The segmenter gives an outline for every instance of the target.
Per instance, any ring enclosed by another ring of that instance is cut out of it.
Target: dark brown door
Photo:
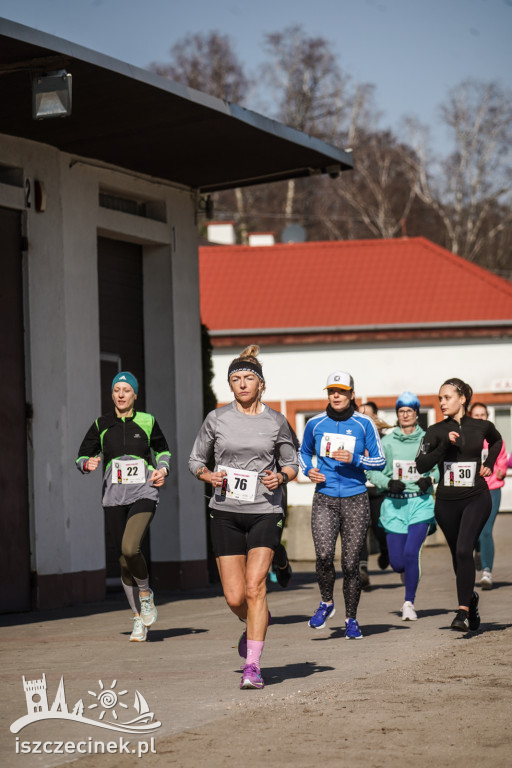
[[[0,540],[3,544],[0,560],[0,583],[4,585],[0,592],[0,610],[4,612],[29,610],[31,606],[30,583],[30,545],[29,528],[25,377],[24,352],[23,288],[22,267],[20,212],[0,208],[0,257],[1,269],[0,292],[0,326],[3,330],[0,346],[0,406],[2,414],[2,438],[0,442],[0,491],[2,495],[2,511],[0,515]]]
[[[102,413],[112,412],[111,385],[112,379],[119,370],[128,370],[135,375],[139,383],[139,392],[136,405],[138,410],[145,410],[144,373],[143,279],[143,255],[141,246],[134,244],[101,237],[98,240],[98,273],[99,299]],[[118,552],[114,549],[107,530],[105,530],[107,578],[119,577]],[[146,536],[143,546],[143,552],[149,565],[149,538]]]

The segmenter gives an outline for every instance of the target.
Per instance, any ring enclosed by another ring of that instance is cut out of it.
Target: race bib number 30
[[[219,465],[218,471],[226,471],[226,476],[223,488],[216,489],[216,495],[217,499],[222,497],[234,499],[242,501],[252,502],[255,498],[258,479],[258,473],[254,471],[236,469],[230,467]]]
[[[405,482],[416,482],[421,476],[417,471],[415,461],[393,460],[393,479]]]
[[[145,463],[143,459],[135,459],[133,460],[114,460],[112,463],[112,484],[144,484],[146,480],[145,473]]]
[[[476,462],[444,462],[444,485],[448,487],[469,487],[474,486],[476,471]]]
[[[333,452],[339,450],[347,450],[353,454],[355,447],[356,439],[353,435],[349,435],[332,433],[324,433],[322,437],[320,448],[320,456],[325,457],[332,457]]]

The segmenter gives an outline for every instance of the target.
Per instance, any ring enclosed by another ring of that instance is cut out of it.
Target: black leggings
[[[121,577],[124,585],[136,587],[136,583],[132,577],[142,580],[148,578],[148,570],[146,562],[141,550],[141,545],[150,523],[154,515],[157,502],[149,499],[141,499],[130,505],[104,507],[106,515],[106,523],[113,543],[120,555],[119,560],[121,567]]]
[[[456,575],[456,583],[459,606],[468,606],[473,593],[475,581],[475,568],[473,556],[473,552],[481,532],[491,512],[491,497],[489,492],[485,491],[479,495],[460,500],[454,500],[436,499],[435,508],[435,517],[446,539],[451,551],[454,570]]]
[[[386,532],[383,527],[379,525],[381,507],[385,496],[381,494],[375,495],[368,491],[369,499],[372,531],[378,543],[381,554],[388,555],[388,549],[387,545]],[[368,561],[369,552],[368,550],[367,537],[365,540],[360,556],[361,561],[366,562]]]
[[[329,602],[333,599],[335,576],[334,557],[337,538],[341,532],[342,547],[343,592],[345,601],[346,617],[355,619],[361,591],[361,584],[359,570],[360,552],[366,537],[370,518],[370,512],[367,492],[347,498],[331,497],[316,491],[313,498],[312,515],[312,530],[316,556],[316,573],[321,594],[322,601]]]

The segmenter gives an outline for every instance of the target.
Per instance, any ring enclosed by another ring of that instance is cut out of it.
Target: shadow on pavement
[[[436,616],[440,615],[453,614],[455,610],[447,609],[429,609],[423,610],[421,609],[417,611],[418,615],[418,619],[425,618],[431,616]],[[394,612],[397,616],[401,616],[401,612],[399,611]]]
[[[184,628],[174,628],[172,629],[151,629],[148,633],[148,642],[161,642],[165,640],[181,636],[206,633],[211,630],[206,629]],[[120,633],[121,634],[127,636],[131,634],[129,631]]]
[[[411,628],[407,626],[388,624],[365,624],[360,627],[364,637],[362,638],[397,630],[406,630]],[[321,636],[312,638],[315,641],[321,641],[344,638],[345,627],[344,623],[341,627],[333,628],[328,636]]]
[[[303,663],[290,664],[283,667],[262,667],[262,673],[265,683],[265,687],[279,684],[287,680],[294,679],[303,679],[315,674],[324,672],[333,671],[335,667],[327,666],[320,666],[313,662],[301,662]],[[236,673],[240,675],[240,669],[236,669]]]
[[[310,617],[311,616],[305,615],[298,615],[276,616],[273,615],[271,625],[275,625],[282,624],[284,625],[298,623],[307,623]]]

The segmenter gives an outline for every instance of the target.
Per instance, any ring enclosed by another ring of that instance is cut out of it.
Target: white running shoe
[[[154,594],[152,590],[150,590],[150,595],[146,597],[140,596],[141,611],[140,615],[143,623],[147,628],[156,622],[158,613],[154,603]]]
[[[134,616],[134,623],[133,630],[130,637],[130,641],[135,642],[142,642],[146,641],[147,637],[148,629],[143,623],[140,616]]]
[[[405,621],[407,620],[412,621],[417,621],[417,614],[414,608],[414,604],[410,601],[406,601],[403,605],[402,610],[402,620]]]
[[[480,585],[484,590],[488,590],[492,589],[493,585],[492,572],[488,569],[484,569],[482,576],[480,580]]]

